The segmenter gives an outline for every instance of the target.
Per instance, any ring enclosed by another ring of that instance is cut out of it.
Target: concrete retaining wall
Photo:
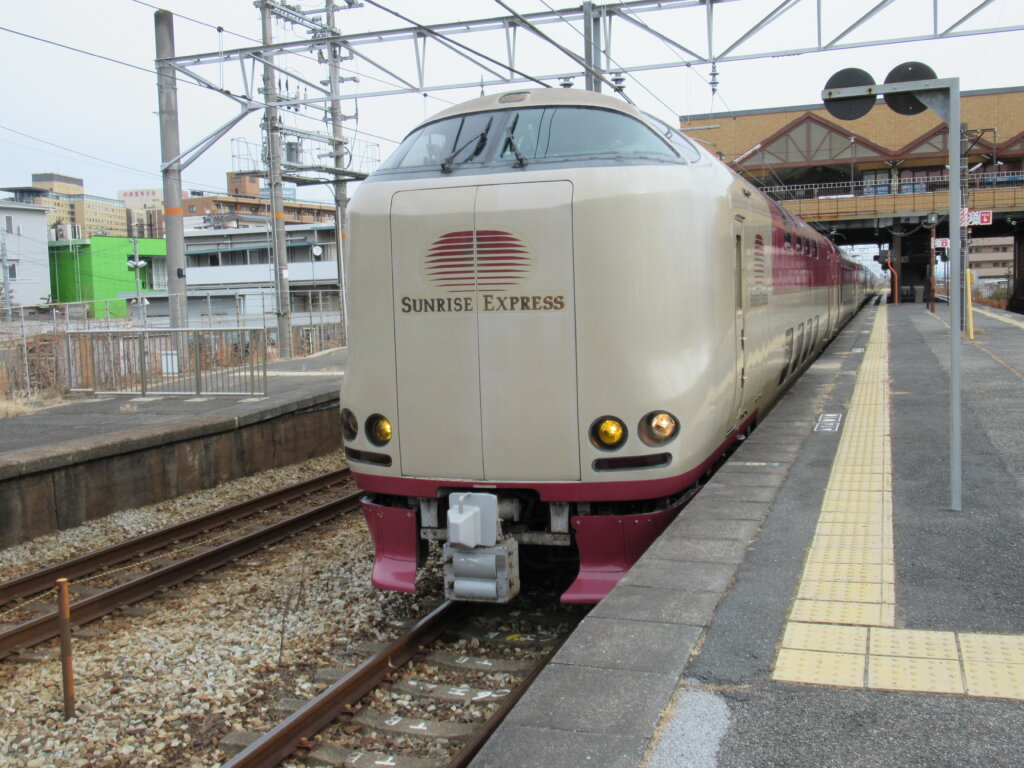
[[[337,392],[313,396],[243,416],[185,419],[172,427],[153,427],[19,452],[16,458],[0,462],[0,548],[11,546],[44,534],[71,528],[118,510],[142,506],[211,487],[228,480],[320,456],[341,446]]]

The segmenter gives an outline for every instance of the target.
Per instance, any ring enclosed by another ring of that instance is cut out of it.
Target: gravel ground
[[[342,468],[345,464],[343,451],[339,450],[318,458],[227,482],[213,488],[139,508],[119,511],[72,529],[45,535],[5,550],[0,550],[0,581],[5,581],[83,553],[109,546],[139,535],[210,512],[273,490]]]
[[[317,670],[365,655],[355,648],[362,642],[384,640],[397,634],[394,622],[424,613],[421,602],[411,596],[379,592],[369,584],[374,548],[360,515],[319,527],[289,543],[254,555],[218,572],[225,578],[182,586],[177,597],[145,602],[153,611],[144,617],[111,616],[89,626],[100,630],[95,638],[76,638],[74,652],[78,717],[65,722],[62,717],[60,660],[20,664],[0,660],[0,765],[21,768],[57,766],[212,766],[225,759],[216,745],[228,730],[265,730],[277,720],[268,710],[279,697],[310,698],[326,686],[312,682]],[[337,454],[228,483],[214,489],[140,509],[120,512],[70,531],[44,537],[0,553],[0,580],[226,505],[342,466],[341,454]],[[438,577],[430,574],[422,599],[437,599]]]

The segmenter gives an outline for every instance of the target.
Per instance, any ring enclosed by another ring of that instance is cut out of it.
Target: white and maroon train
[[[503,602],[515,596],[530,553],[578,554],[579,575],[561,598],[565,602],[596,602],[607,593],[679,511],[687,493],[853,315],[864,298],[868,274],[813,229],[793,217],[678,131],[616,99],[588,92],[550,88],[483,97],[448,109],[416,128],[357,192],[350,206],[348,262],[350,350],[341,399],[344,442],[376,548],[373,583],[383,589],[413,592],[428,540],[443,543],[446,595],[455,599]]]

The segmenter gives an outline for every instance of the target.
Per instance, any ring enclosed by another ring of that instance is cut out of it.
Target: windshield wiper
[[[441,171],[449,174],[452,170],[453,163],[460,153],[475,141],[477,142],[473,152],[467,159],[467,162],[480,154],[486,145],[487,139],[487,135],[490,129],[494,117],[491,117],[484,129],[477,135],[473,137],[452,152],[441,164]]]
[[[514,137],[514,131],[518,123],[520,115],[517,114],[513,121],[506,131],[506,138],[505,143],[502,149],[503,154],[507,148],[511,148],[517,159],[513,167],[524,167],[528,164],[525,157],[521,152]]]

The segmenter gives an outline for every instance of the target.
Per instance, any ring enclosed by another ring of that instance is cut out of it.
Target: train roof
[[[552,88],[521,89],[479,97],[450,107],[423,121],[421,125],[433,122],[454,115],[504,109],[515,109],[530,106],[536,107],[549,106],[585,106],[616,110],[633,116],[643,120],[643,114],[633,106],[619,98],[583,90],[550,87]]]

